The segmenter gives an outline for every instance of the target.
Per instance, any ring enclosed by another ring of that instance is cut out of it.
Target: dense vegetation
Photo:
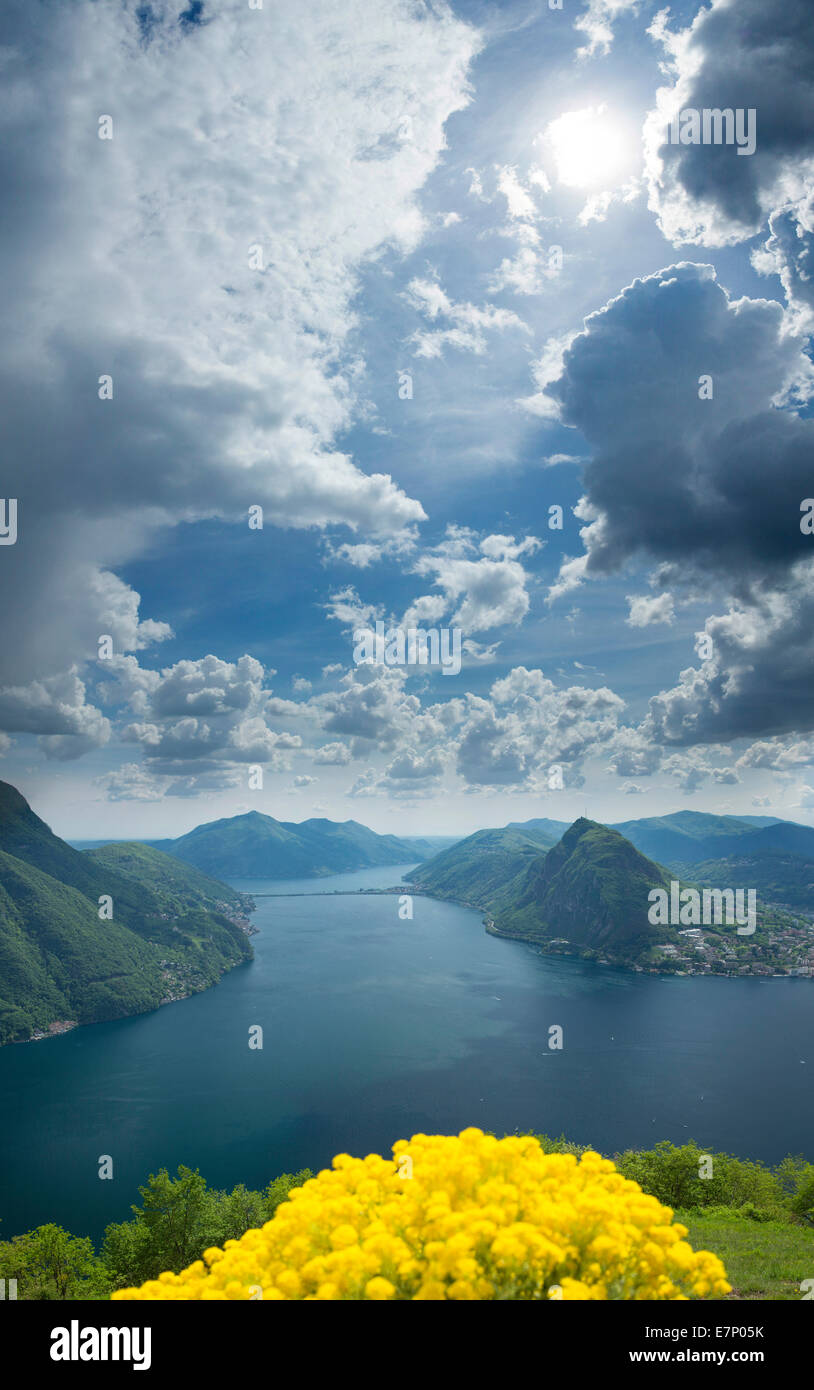
[[[80,853],[52,833],[13,787],[0,782],[0,1043],[29,1038],[57,1023],[105,1021],[142,1012],[215,983],[226,969],[252,957],[251,946],[243,929],[252,900],[149,847],[124,843]],[[112,898],[112,918],[99,918],[99,904],[102,897]]]
[[[138,1190],[142,1205],[133,1205],[134,1219],[109,1225],[97,1254],[89,1237],[75,1237],[57,1225],[49,1224],[0,1243],[0,1278],[17,1279],[17,1300],[106,1299],[115,1289],[140,1283],[166,1270],[181,1271],[211,1246],[220,1245],[269,1220],[292,1187],[299,1186],[313,1175],[310,1170],[279,1176],[262,1191],[247,1190],[241,1183],[230,1192],[209,1189],[200,1173],[181,1165],[174,1179],[163,1169]]]
[[[498,908],[494,921],[499,931],[526,939],[541,941],[564,937],[572,946],[597,948],[617,960],[637,960],[648,954],[654,943],[671,938],[671,930],[652,926],[648,919],[648,893],[655,888],[669,889],[669,875],[663,868],[643,856],[618,832],[580,817],[550,852],[533,860],[511,901]]]
[[[741,852],[722,859],[675,865],[676,871],[683,876],[714,887],[735,885],[756,889],[760,902],[777,904],[810,917],[814,914],[814,858],[793,853],[783,849],[766,849],[749,853]]]
[[[508,826],[502,829],[479,831],[454,845],[412,871],[407,877],[416,885],[436,897],[496,909],[505,901],[509,902],[532,860],[554,845],[557,837],[535,827]]]
[[[629,1150],[612,1156],[619,1171],[671,1208],[689,1229],[692,1247],[710,1249],[724,1261],[735,1298],[800,1299],[800,1281],[810,1278],[814,1260],[814,1165],[802,1157],[788,1157],[775,1167],[703,1150],[693,1141],[678,1147],[664,1140],[650,1150]],[[17,1279],[17,1299],[104,1299],[116,1288],[136,1286],[166,1271],[181,1272],[212,1246],[220,1246],[269,1220],[291,1189],[313,1175],[310,1170],[279,1176],[260,1192],[238,1185],[229,1192],[209,1189],[201,1174],[181,1165],[175,1178],[163,1169],[138,1190],[142,1203],[133,1206],[133,1219],[109,1225],[97,1252],[88,1238],[76,1237],[52,1223],[0,1243],[0,1278]],[[588,1146],[537,1134],[545,1152],[586,1153]]]

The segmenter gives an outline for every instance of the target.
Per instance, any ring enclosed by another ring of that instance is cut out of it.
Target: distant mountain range
[[[180,838],[153,842],[156,848],[217,877],[245,879],[289,879],[324,876],[378,866],[413,863],[427,859],[454,841],[454,837],[406,838],[379,834],[352,820],[340,823],[320,818],[307,820],[299,824],[279,821],[265,814],[255,811],[201,825]]]
[[[782,850],[814,859],[814,828],[770,817],[733,816],[687,811],[682,811],[661,817],[645,818],[610,824],[609,828],[616,830],[644,854],[668,866],[675,864],[686,865],[742,853],[759,853],[765,850]],[[535,819],[521,823],[515,822],[505,828],[538,833],[557,841],[569,827],[569,823],[544,819]]]
[[[13,786],[0,781],[0,1043],[27,1038],[58,1023],[103,1021],[142,1012],[215,983],[224,971],[252,957],[246,914],[253,900],[150,846],[122,843],[81,853],[53,834]],[[112,917],[99,919],[100,898],[112,899]]]
[[[199,825],[182,837],[145,842],[151,846],[220,879],[288,879],[325,876],[367,868],[430,861],[441,876],[438,884],[448,895],[460,897],[467,879],[471,890],[502,879],[504,860],[518,849],[551,848],[569,828],[569,822],[540,818],[476,832],[468,837],[404,837],[378,833],[353,820],[337,822],[318,817],[298,823],[280,821],[264,813],[255,811]],[[766,851],[788,852],[814,860],[814,828],[767,817],[737,817],[682,811],[667,816],[627,821],[610,825],[647,857],[669,867],[696,864],[734,854],[758,855]],[[74,842],[86,847],[111,842]]]

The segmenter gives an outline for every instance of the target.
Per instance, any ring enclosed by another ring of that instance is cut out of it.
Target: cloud
[[[469,694],[457,748],[457,769],[471,787],[532,786],[554,764],[570,764],[573,770],[567,781],[573,787],[582,781],[577,771],[581,761],[604,745],[616,733],[624,702],[607,687],[593,690],[582,687],[559,689],[539,671],[519,666],[492,685],[488,700]]]
[[[794,586],[787,593],[768,588],[752,595],[750,603],[734,604],[728,612],[706,619],[706,631],[713,643],[712,655],[698,667],[683,670],[675,687],[652,698],[643,730],[660,742],[683,744],[727,741],[733,738],[757,738],[759,748],[770,738],[814,729],[811,689],[814,678],[814,571],[810,567],[795,574]],[[750,753],[745,755],[754,766],[766,765]]]
[[[509,217],[513,219],[535,219],[538,215],[538,211],[535,203],[529,193],[522,185],[519,179],[515,168],[507,166],[498,168],[498,189],[506,200]]]
[[[467,70],[481,40],[443,4],[419,11],[407,0],[353,0],[339,12],[329,0],[314,0],[292,26],[274,5],[257,12],[234,0],[215,7],[204,23],[178,24],[178,5],[152,0],[149,26],[135,3],[101,6],[86,0],[57,9],[41,0],[11,0],[6,7],[0,157],[8,216],[1,251],[8,271],[5,346],[0,352],[0,399],[8,459],[7,490],[19,499],[20,535],[3,559],[20,601],[2,611],[2,649],[20,682],[53,675],[92,655],[99,634],[132,627],[139,598],[114,576],[116,568],[142,552],[159,527],[213,517],[244,525],[249,504],[260,504],[279,527],[344,525],[368,538],[396,534],[424,518],[423,507],[386,474],[367,475],[335,443],[357,413],[351,341],[359,271],[386,248],[400,254],[414,250],[425,230],[417,196],[444,149],[444,121],[468,101]],[[170,631],[150,615],[139,632],[121,631],[116,650],[136,650]],[[112,140],[98,139],[100,114],[112,114]],[[112,376],[113,399],[99,399],[99,377]],[[406,113],[410,119],[410,141],[396,138]]]
[[[140,746],[144,755],[137,787],[145,787],[149,778],[160,795],[194,795],[195,782],[202,791],[234,786],[244,774],[240,765],[259,764],[271,770],[287,770],[289,753],[303,746],[300,733],[269,727],[269,718],[309,715],[307,704],[275,700],[266,683],[275,672],[247,654],[231,664],[210,654],[197,660],[184,659],[159,672],[144,670],[132,656],[111,662],[111,679],[102,687],[107,703],[128,707],[140,716],[119,728],[121,742]],[[124,779],[101,783],[118,797],[133,778],[129,770]]]
[[[674,620],[673,597],[669,592],[654,596],[640,596],[628,595],[627,600],[629,604],[629,615],[626,621],[629,626],[636,627],[643,627],[659,623],[671,624]]]
[[[737,766],[743,769],[751,767],[769,769],[781,772],[814,763],[814,739],[796,739],[792,741],[780,739],[764,739],[752,743],[737,760]]]
[[[336,741],[322,746],[314,751],[313,758],[314,763],[318,764],[342,766],[348,764],[351,759],[350,749],[344,743]]]
[[[386,750],[400,743],[410,743],[415,746],[425,745],[442,734],[442,727],[431,711],[423,711],[418,697],[405,693],[405,668],[381,666],[363,663],[353,669],[340,681],[340,689],[314,698],[311,703],[322,714],[322,727],[325,732],[354,740],[353,755],[363,757],[373,744],[380,750]]]
[[[588,0],[587,7],[575,21],[574,28],[586,37],[587,43],[577,50],[577,56],[584,59],[591,58],[597,54],[605,55],[610,51],[613,40],[613,25],[624,12],[636,13],[641,0]]]
[[[519,557],[538,551],[542,543],[533,536],[517,541],[514,536],[490,535],[479,541],[480,558],[468,558],[477,553],[474,541],[461,538],[459,533],[454,533],[451,544],[443,543],[416,561],[415,572],[435,576],[434,582],[443,592],[443,600],[431,594],[415,601],[410,611],[411,622],[419,613],[421,604],[427,618],[438,618],[454,607],[450,621],[469,635],[502,626],[519,624],[529,610],[528,577]]]
[[[776,210],[769,217],[770,234],[764,245],[752,252],[751,261],[756,270],[764,274],[777,274],[780,278],[797,327],[810,334],[814,328],[814,190],[796,201]]]
[[[441,358],[447,346],[481,355],[487,351],[487,333],[518,329],[528,333],[528,326],[512,311],[488,305],[482,309],[468,302],[454,303],[435,280],[415,278],[408,284],[405,297],[415,309],[431,322],[446,322],[451,326],[430,330],[417,330],[411,337],[416,357]]]
[[[582,577],[616,572],[634,557],[656,559],[684,583],[691,572],[778,577],[811,553],[799,525],[801,499],[808,495],[814,423],[774,404],[796,390],[810,389],[811,369],[798,338],[788,333],[782,307],[774,301],[729,298],[710,266],[680,263],[634,283],[587,320],[564,353],[562,375],[548,384],[548,394],[559,402],[563,422],[579,429],[596,451],[584,472],[585,495],[577,508],[587,555],[569,563],[560,576],[569,588]],[[712,399],[705,398],[701,378],[711,377]]]
[[[406,748],[395,757],[386,768],[383,775],[376,785],[378,790],[397,800],[429,798],[437,793],[445,770],[445,759],[439,750],[432,750],[425,754],[419,754],[414,749]]]
[[[65,673],[21,686],[0,687],[0,725],[7,731],[40,735],[39,744],[48,759],[69,761],[107,743],[111,735],[111,723],[96,707],[86,701],[86,686],[74,669]]]
[[[810,79],[814,53],[814,24],[809,0],[789,0],[766,4],[764,0],[716,0],[700,10],[688,29],[671,33],[662,11],[650,31],[664,47],[673,83],[657,92],[657,104],[645,124],[646,165],[650,189],[650,204],[670,241],[723,245],[737,242],[758,233],[770,211],[801,195],[814,172],[814,92]],[[757,141],[754,155],[739,156],[734,145],[710,144],[687,145],[667,143],[667,125],[676,112],[689,109],[756,110]]]
[[[350,584],[332,594],[325,608],[331,618],[341,623],[348,628],[358,629],[369,627],[384,615],[381,605],[363,602],[355,588]]]

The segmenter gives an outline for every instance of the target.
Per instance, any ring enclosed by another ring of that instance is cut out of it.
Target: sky
[[[306,0],[294,10],[266,1],[6,0],[0,24],[0,168],[4,321],[0,382],[4,442],[0,518],[0,772],[62,836],[160,838],[252,809],[292,822],[318,815],[397,833],[456,834],[538,816],[616,821],[686,809],[814,821],[814,537],[811,533],[814,277],[814,9],[809,0],[713,0],[661,8],[648,0],[341,0]],[[354,659],[357,633],[382,622],[386,631],[420,627],[459,633],[461,670]],[[672,118],[712,109],[753,113],[755,145],[670,141]]]

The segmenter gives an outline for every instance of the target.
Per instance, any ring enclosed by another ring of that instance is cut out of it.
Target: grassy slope
[[[689,1229],[688,1240],[694,1249],[709,1249],[722,1259],[733,1290],[729,1300],[770,1300],[799,1301],[802,1296],[800,1285],[802,1280],[812,1277],[814,1269],[814,1230],[780,1221],[758,1222],[734,1213],[686,1211],[678,1209],[675,1217]]]

